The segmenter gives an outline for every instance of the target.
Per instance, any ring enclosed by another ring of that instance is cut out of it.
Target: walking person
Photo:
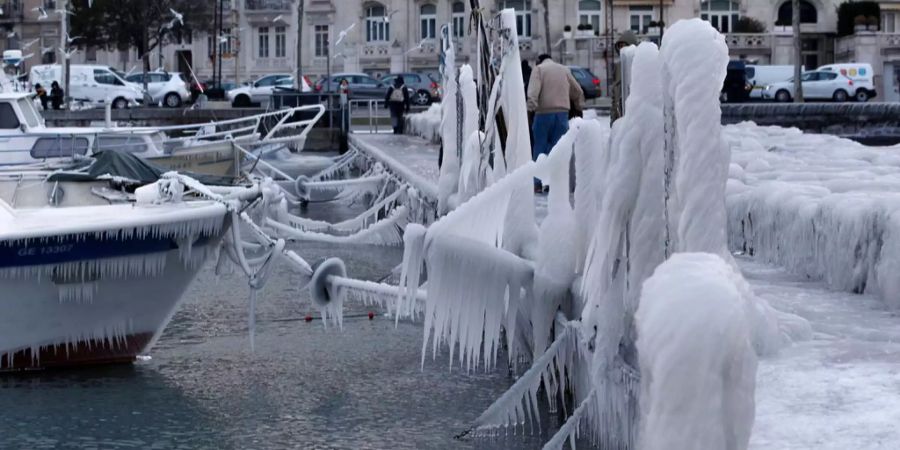
[[[409,94],[402,76],[396,76],[393,86],[388,89],[385,97],[385,101],[390,111],[393,129],[393,134],[403,134],[405,125],[404,120],[404,113],[408,113],[410,105]]]
[[[533,69],[529,83],[527,99],[527,108],[529,112],[534,112],[534,119],[532,129],[534,142],[533,149],[533,159],[536,160],[540,154],[549,154],[552,148],[557,142],[568,130],[569,109],[584,110],[584,96],[580,86],[568,68],[553,61],[549,55],[543,54],[538,57],[538,63]],[[541,184],[536,178],[535,182],[535,192],[543,192]]]
[[[41,104],[43,110],[48,110],[48,102],[49,100],[46,89],[38,82],[35,86],[35,91],[38,98]]]
[[[57,81],[53,81],[51,85],[50,98],[53,110],[60,110],[63,102],[64,96],[64,92]]]

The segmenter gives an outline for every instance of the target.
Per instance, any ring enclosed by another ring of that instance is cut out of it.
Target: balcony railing
[[[770,51],[772,47],[771,34],[767,33],[731,33],[726,35],[726,42],[730,50],[765,50]]]
[[[894,48],[892,49],[900,48],[900,33],[889,33],[885,32],[883,33],[879,33],[879,44],[882,49],[889,48]]]
[[[245,8],[249,11],[290,11],[294,1],[289,0],[245,0]]]

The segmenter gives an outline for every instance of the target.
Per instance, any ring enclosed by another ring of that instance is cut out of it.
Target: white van
[[[111,67],[98,65],[70,65],[70,90],[68,94],[72,99],[85,101],[99,105],[104,105],[108,102],[112,103],[113,108],[121,109],[133,105],[137,105],[142,101],[143,95],[140,89],[125,81],[123,75]],[[49,92],[52,82],[56,81],[62,86],[64,82],[60,64],[38,65],[31,68],[29,79],[32,86],[39,83]]]
[[[864,102],[876,96],[877,92],[874,85],[874,72],[870,64],[862,63],[840,63],[836,64],[831,64],[819,67],[816,71],[825,71],[838,73],[852,80],[854,84],[855,90],[852,94],[857,101]]]
[[[794,72],[794,66],[790,65],[746,65],[747,82],[753,87],[750,94],[750,99],[761,99],[763,96],[763,91],[765,87],[771,84],[788,80],[793,78]],[[801,67],[801,71],[805,70]]]

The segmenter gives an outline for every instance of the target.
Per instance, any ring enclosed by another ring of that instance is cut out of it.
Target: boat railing
[[[200,140],[232,139],[237,141],[250,139],[254,140],[259,139],[263,142],[271,143],[293,141],[305,138],[313,127],[325,113],[326,109],[324,105],[317,104],[296,107],[235,119],[206,123],[157,127],[141,127],[127,129],[134,132],[153,130],[163,132],[170,136],[177,136],[168,138],[166,143],[186,144]],[[296,118],[309,113],[313,114],[312,118],[301,119]],[[294,133],[296,129],[300,129],[299,133]]]

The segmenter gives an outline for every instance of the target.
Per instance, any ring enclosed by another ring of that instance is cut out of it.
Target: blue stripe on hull
[[[121,239],[104,239],[89,235],[78,236],[68,236],[38,240],[8,242],[0,243],[0,268],[45,265],[87,260],[129,256],[162,252],[179,248],[177,244],[172,238],[149,237],[137,237]],[[208,238],[200,238],[204,241]]]

